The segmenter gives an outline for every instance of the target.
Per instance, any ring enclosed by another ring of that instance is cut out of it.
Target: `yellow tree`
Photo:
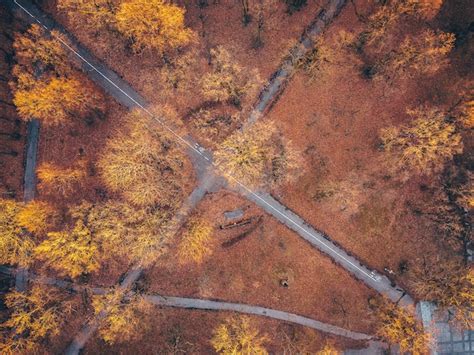
[[[368,17],[367,22],[367,28],[359,34],[358,42],[355,44],[359,47],[376,43],[385,38],[386,34],[399,23],[401,18],[405,15],[414,15],[423,18],[431,18],[435,16],[442,4],[443,0],[395,0],[387,2],[379,9]]]
[[[99,269],[99,250],[97,244],[93,238],[90,230],[83,225],[82,221],[76,221],[75,225],[72,229],[68,229],[57,232],[51,232],[47,234],[47,238],[35,248],[35,254],[37,258],[44,261],[46,265],[58,271],[60,273],[75,278],[83,274],[93,272]]]
[[[328,343],[326,343],[324,347],[315,354],[318,355],[340,355],[341,353],[340,351],[335,348],[332,344]]]
[[[22,209],[18,203],[12,200],[0,199],[0,263],[24,266],[28,265],[31,261],[31,257],[35,244],[34,240],[31,237],[22,227],[18,222],[18,216]]]
[[[249,95],[257,87],[260,80],[257,72],[244,69],[237,63],[233,61],[229,52],[221,46],[211,49],[212,71],[204,75],[202,82],[202,91],[205,98],[214,101],[229,101],[238,106],[239,106],[244,95]]]
[[[85,118],[104,110],[103,97],[91,82],[74,69],[67,53],[58,39],[60,34],[52,30],[51,36],[47,35],[43,29],[37,25],[33,25],[25,34],[17,35],[14,42],[15,56],[18,64],[13,67],[13,75],[16,80],[10,84],[14,92],[13,102],[17,108],[20,117],[25,120],[36,118],[41,120],[46,124],[55,125],[67,122],[74,118]]]
[[[37,170],[37,175],[39,179],[39,190],[47,194],[57,195],[61,197],[66,197],[80,187],[86,175],[85,167],[82,161],[69,168],[63,168],[51,163],[42,163]]]
[[[57,221],[59,216],[57,211],[50,203],[37,200],[35,200],[28,203],[21,208],[16,217],[18,223],[21,227],[25,228],[30,232],[36,234],[44,233],[50,228],[55,225]]]
[[[259,355],[268,354],[267,350],[265,349],[264,344],[267,340],[266,336],[260,334],[259,330],[251,324],[250,318],[242,316],[236,316],[229,318],[215,329],[211,343],[216,351],[222,354],[231,355],[257,354]]]
[[[70,61],[65,50],[60,41],[56,39],[61,36],[59,32],[53,30],[49,37],[45,32],[43,28],[34,23],[24,34],[15,34],[13,46],[16,60],[22,72],[26,72],[32,75],[43,75],[52,70],[59,75],[64,75],[71,72],[71,68]]]
[[[111,191],[119,193],[128,201],[138,206],[158,205],[163,206],[174,206],[178,205],[183,196],[183,188],[187,185],[188,174],[184,174],[184,167],[185,157],[175,142],[168,138],[166,133],[157,129],[157,125],[150,119],[137,110],[132,112],[125,117],[124,124],[121,130],[117,131],[112,138],[108,140],[105,148],[99,160],[98,165],[101,176],[105,184]],[[170,117],[170,112],[162,110],[157,112],[158,117]]]
[[[438,109],[432,108],[421,107],[414,110],[408,110],[408,114],[414,119],[409,123],[401,127],[392,127],[382,130],[381,135],[383,146],[389,157],[389,163],[394,165],[395,169],[413,171],[418,173],[429,174],[440,170],[446,161],[450,160],[456,154],[460,154],[464,148],[461,139],[461,135],[457,133],[454,125],[445,119],[445,114]]]
[[[272,122],[265,122],[261,121],[243,131],[239,131],[233,134],[224,141],[214,155],[219,168],[229,179],[231,183],[236,184],[237,181],[253,187],[265,185],[276,185],[293,180],[299,176],[304,168],[302,165],[302,161],[299,155],[292,146],[291,142],[287,141],[279,135],[276,128]]]
[[[84,118],[104,109],[103,100],[102,96],[87,79],[74,76],[54,78],[46,82],[40,81],[36,82],[31,88],[25,89],[19,88],[14,94],[13,102],[17,108],[20,117],[26,120],[36,118],[49,125],[56,125],[68,122],[73,118]]]
[[[163,253],[167,241],[170,234],[168,230],[168,223],[171,218],[170,211],[153,208],[139,208],[128,203],[110,200],[106,202],[93,204],[85,202],[70,209],[70,214],[73,219],[82,221],[91,232],[94,240],[100,247],[100,262],[115,260],[128,260],[133,263],[139,260],[143,263],[154,260]]]
[[[474,329],[474,270],[472,266],[466,266],[459,261],[437,258],[430,261],[425,259],[422,263],[416,263],[409,281],[420,298],[434,302],[442,310],[447,311],[453,314],[452,321],[459,329]]]
[[[66,314],[72,312],[72,303],[64,298],[58,291],[44,286],[34,285],[28,291],[22,292],[13,291],[7,294],[5,298],[5,303],[7,307],[11,312],[9,318],[0,326],[6,330],[2,335],[2,340],[0,344],[0,351],[4,354],[33,353],[37,353],[40,343],[45,339],[59,334],[60,327]]]
[[[391,344],[399,344],[401,353],[409,352],[414,355],[426,354],[429,340],[429,336],[425,334],[421,323],[419,323],[415,316],[415,310],[408,311],[386,299],[380,299],[375,302],[375,315],[378,321],[377,335],[383,338]]]
[[[118,7],[116,2],[108,0],[96,0],[92,1],[88,0],[57,0],[57,6],[58,10],[66,12],[70,20],[74,23],[82,26],[87,25],[88,28],[98,31],[104,27],[114,28],[115,22],[115,17]]]
[[[330,69],[336,65],[338,66],[349,65],[354,65],[354,56],[349,57],[352,51],[351,49],[354,41],[354,35],[346,31],[339,31],[338,33],[330,38],[319,38],[315,40],[314,48],[301,58],[297,57],[295,64],[297,68],[302,69],[309,75],[311,81],[318,77],[320,77],[331,73]]]
[[[103,340],[110,344],[128,342],[139,339],[144,334],[144,330],[150,322],[145,319],[152,311],[152,305],[145,300],[142,296],[136,294],[125,296],[123,290],[116,289],[105,295],[94,296],[92,302],[94,310],[96,314],[104,314],[105,316],[100,325],[99,329],[99,333]]]
[[[184,20],[185,10],[171,3],[161,0],[129,0],[121,3],[116,14],[116,25],[118,30],[132,41],[133,47],[138,53],[144,49],[153,50],[157,50],[161,52],[174,49],[188,45],[192,40],[194,36],[193,32],[189,29],[185,27]]]
[[[183,238],[179,245],[178,252],[179,259],[182,263],[186,263],[190,261],[193,261],[200,264],[204,259],[204,258],[212,253],[211,245],[213,229],[212,225],[208,221],[198,218],[194,218],[187,223],[187,229],[183,236]]]
[[[401,44],[398,49],[391,52],[375,63],[370,72],[371,75],[388,80],[392,80],[397,77],[408,77],[420,74],[430,75],[438,71],[446,62],[446,57],[454,47],[455,38],[454,34],[450,33],[440,32],[436,33],[431,30],[427,30],[420,34],[406,38]]]

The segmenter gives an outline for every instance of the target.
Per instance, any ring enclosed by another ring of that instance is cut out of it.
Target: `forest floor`
[[[285,93],[268,114],[268,119],[273,120],[281,130],[305,155],[307,166],[304,174],[297,182],[276,189],[272,193],[285,204],[361,260],[365,264],[382,272],[386,267],[396,272],[395,281],[410,291],[404,273],[422,260],[422,256],[442,253],[436,233],[430,229],[425,218],[416,214],[416,210],[433,197],[429,187],[433,181],[423,176],[404,182],[401,177],[391,174],[380,150],[378,137],[382,128],[407,122],[406,110],[423,104],[432,105],[447,109],[453,105],[469,59],[465,53],[474,50],[461,45],[452,52],[450,70],[441,70],[437,75],[416,80],[395,82],[392,86],[363,78],[361,70],[364,63],[354,57],[348,58],[341,64],[333,64],[320,76],[312,80],[303,72],[298,72],[286,88]],[[329,43],[340,30],[357,33],[362,25],[351,6],[347,6],[331,26],[324,38]],[[449,25],[449,13],[454,18],[456,9],[442,9],[438,16],[443,20],[435,19],[435,24],[446,30],[453,30]],[[355,2],[359,12],[366,13],[360,2]],[[462,21],[456,18],[455,22],[461,25]]]

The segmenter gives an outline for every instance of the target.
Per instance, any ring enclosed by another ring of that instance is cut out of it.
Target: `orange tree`
[[[92,116],[105,109],[102,95],[89,80],[73,68],[72,64],[68,57],[67,53],[58,39],[62,35],[54,30],[50,35],[37,25],[32,25],[30,29],[23,34],[16,34],[14,45],[17,63],[13,68],[13,75],[15,79],[11,84],[14,93],[13,102],[17,108],[20,117],[25,120],[36,118],[49,125],[56,125],[68,122],[75,118],[85,118]]]

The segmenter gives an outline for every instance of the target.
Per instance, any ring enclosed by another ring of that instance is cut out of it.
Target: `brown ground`
[[[88,344],[84,350],[84,354],[96,354],[103,353],[126,354],[134,353],[139,348],[141,354],[174,353],[199,354],[215,354],[210,343],[215,328],[228,317],[233,315],[227,312],[219,312],[175,309],[169,308],[157,309],[151,315],[153,321],[147,324],[149,328],[142,327],[142,335],[132,342],[110,346],[96,336]],[[250,316],[251,322],[268,339],[265,346],[270,353],[277,354],[282,352],[290,341],[294,345],[306,345],[308,350],[314,353],[323,347],[328,340],[340,349],[356,347],[356,342],[348,340],[330,338],[314,330],[262,317]],[[179,350],[177,353],[172,350]]]
[[[374,293],[296,235],[244,199],[230,192],[222,191],[207,196],[198,207],[196,213],[214,224],[214,252],[200,265],[193,263],[182,265],[176,262],[176,247],[179,243],[180,237],[168,252],[145,277],[150,286],[148,291],[168,295],[215,299],[257,305],[295,313],[353,330],[370,333],[373,331],[368,314],[367,300]],[[250,225],[221,230],[219,226],[227,224],[222,212],[241,207],[246,208],[244,219],[255,218]],[[288,288],[281,285],[282,280],[288,280]]]
[[[399,265],[404,262],[416,263],[421,254],[432,255],[441,252],[436,242],[437,236],[426,225],[425,221],[415,215],[410,207],[422,199],[430,200],[429,192],[423,192],[425,186],[433,182],[428,177],[418,177],[404,183],[391,174],[382,159],[382,155],[378,148],[379,129],[392,125],[399,125],[408,118],[404,110],[425,103],[446,108],[455,102],[464,72],[460,69],[466,64],[465,46],[455,50],[451,58],[453,65],[433,77],[395,83],[392,88],[363,78],[360,70],[362,63],[353,59],[346,60],[345,64],[331,67],[327,74],[310,83],[307,74],[297,73],[267,118],[275,120],[284,133],[304,154],[307,165],[306,173],[295,183],[272,192],[280,199],[314,226],[328,234],[332,239],[359,258],[366,264],[383,271],[384,267],[388,267],[398,273]],[[351,6],[347,6],[329,30],[332,35],[342,29],[357,32],[361,27]],[[359,11],[363,11],[361,2],[357,2]],[[399,281],[403,284],[404,275]],[[330,191],[337,191],[331,196]]]

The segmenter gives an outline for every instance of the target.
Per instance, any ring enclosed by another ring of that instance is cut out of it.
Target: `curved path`
[[[297,324],[305,326],[324,332],[353,339],[358,340],[368,340],[372,338],[370,335],[351,331],[332,325],[291,313],[262,307],[236,303],[189,298],[155,295],[145,295],[144,298],[155,305],[162,306],[191,309],[215,310],[226,311],[231,311],[248,314],[263,316]]]
[[[263,307],[244,304],[193,298],[166,296],[155,294],[147,294],[143,296],[145,300],[157,306],[191,309],[228,311],[267,317],[306,326],[324,332],[356,340],[369,340],[373,338],[370,335],[349,330],[292,313],[282,311]],[[91,288],[75,285],[74,283],[47,277],[37,276],[30,274],[27,279],[35,282],[67,289],[76,292],[80,292],[86,289],[90,290],[95,294],[106,294],[108,289],[102,288]],[[104,318],[106,314],[102,314],[96,323],[90,324],[86,331],[75,337],[72,343],[65,352],[67,354],[77,354],[85,344],[85,340],[87,340],[98,327],[100,319]],[[14,275],[16,270],[6,267],[0,267],[0,272],[10,275]]]

